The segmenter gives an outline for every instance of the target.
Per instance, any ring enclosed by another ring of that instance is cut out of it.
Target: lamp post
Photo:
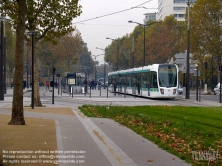
[[[91,55],[94,56],[95,60],[95,82],[96,80],[96,72],[97,74],[96,67],[96,57],[101,56],[99,55],[103,55],[105,54],[102,54],[98,55]]]
[[[5,46],[3,45],[5,44],[4,41],[4,17],[5,16],[1,15],[1,36],[0,40],[1,46],[0,44],[1,48],[0,46],[1,49],[0,54],[0,100],[4,100],[4,95],[5,87],[4,89],[5,85],[3,84],[5,84],[4,79],[4,69],[5,71],[4,58],[5,60],[4,56],[5,58],[4,53],[5,51],[4,50]]]
[[[38,33],[36,31],[32,30],[33,31],[29,31],[28,34],[32,36],[32,102],[31,100],[32,109],[34,109],[34,60],[35,54],[34,56],[35,51],[34,53],[34,46],[35,42],[34,38],[35,40],[34,36]]]
[[[54,104],[54,90],[55,82],[54,78],[56,69],[53,64],[53,69],[52,74],[53,72],[53,77],[52,90],[52,104]]]
[[[27,54],[26,61],[27,59],[26,66],[26,70],[27,74],[26,72],[27,76],[27,80],[26,84],[27,90],[29,88],[28,81],[28,66],[29,68],[28,61],[28,47],[29,49],[28,44],[28,40],[26,41],[27,43],[26,42],[27,46]]]
[[[198,65],[196,64],[195,63],[196,69],[195,68],[196,74],[196,101],[198,101],[198,86],[199,88],[198,79]]]
[[[146,40],[146,36],[145,38],[146,34],[146,32],[145,34],[146,30],[145,27],[156,23],[162,23],[160,22],[154,22],[147,24],[143,24],[129,20],[128,23],[135,23],[143,27],[144,31],[144,48],[143,52],[144,56],[143,61],[143,66],[145,66],[145,62],[146,48],[146,44],[145,46]]]
[[[186,99],[189,99],[190,97],[189,86],[189,82],[190,68],[189,59],[190,55],[189,57],[190,51],[190,1],[188,0],[187,4],[188,6],[188,20],[187,35],[188,35],[187,38],[187,61],[186,76]]]
[[[109,39],[113,41],[117,41],[118,42],[117,49],[117,58],[116,56],[117,68],[116,66],[117,69],[115,70],[119,70],[118,66],[118,62],[119,50],[119,43],[121,40],[109,38],[108,37],[105,39]]]
[[[106,69],[105,56],[104,58],[104,88],[105,90],[106,77]],[[96,47],[96,49],[99,49],[104,51],[105,52],[107,50],[100,48]]]

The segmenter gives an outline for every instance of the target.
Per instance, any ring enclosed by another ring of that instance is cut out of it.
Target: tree
[[[18,0],[17,3],[17,15],[16,19],[17,23],[16,32],[16,48],[15,61],[16,61],[15,65],[14,84],[14,89],[13,98],[12,113],[12,117],[10,122],[8,123],[11,125],[25,125],[25,121],[23,111],[23,63],[24,47],[23,42],[24,44],[25,23],[25,19],[26,7],[26,0]]]
[[[93,60],[91,56],[91,52],[89,52],[87,46],[83,46],[82,49],[82,53],[79,58],[78,63],[79,68],[78,68],[81,73],[85,73],[88,78],[90,74],[93,73],[94,69],[95,62]]]
[[[196,59],[198,59],[200,66],[203,66],[203,61],[207,60],[212,67],[207,71],[210,71],[212,76],[217,74],[218,68],[221,62],[222,46],[222,42],[221,38],[222,34],[221,22],[222,18],[222,2],[220,1],[202,0],[203,1],[198,1],[192,6],[191,11],[191,19],[190,17],[191,23],[191,51],[194,55]],[[218,73],[218,80],[219,78],[219,71]],[[211,80],[211,83],[213,83],[213,80]]]
[[[74,32],[73,32],[66,35],[62,37],[61,38],[59,42],[58,49],[56,49],[57,55],[58,53],[61,57],[61,60],[64,62],[67,67],[67,72],[70,72],[71,70],[71,65],[73,65],[77,63],[78,59],[80,56],[82,51],[83,41],[81,35],[81,34],[77,29],[74,34]]]
[[[165,17],[164,21],[160,24],[153,24],[148,30],[146,38],[147,38],[147,42],[146,45],[148,46],[146,51],[148,54],[148,58],[147,58],[151,63],[168,63],[172,59],[175,54],[179,52],[179,44],[183,37],[184,26],[177,22],[173,15],[172,15]]]
[[[18,1],[10,0],[1,0],[2,5],[0,8],[7,13],[7,14],[11,19],[13,24],[16,29],[16,57],[15,74],[14,78],[15,82],[15,86],[13,98],[12,119],[10,124],[25,124],[23,113],[23,92],[22,88],[23,72],[22,74],[23,69],[24,37],[25,29],[39,32],[38,36],[36,36],[36,42],[42,39],[54,42],[54,38],[62,36],[75,30],[71,23],[72,19],[81,14],[81,7],[78,3],[78,0],[72,0],[68,1],[64,0],[52,1],[45,0],[47,1],[23,0],[16,0]],[[41,106],[40,96],[39,98],[38,82],[37,80],[34,85],[38,92],[38,93],[35,93],[35,97],[34,101],[36,106]],[[37,73],[36,60],[35,58],[35,77],[37,77],[38,71]]]
[[[7,38],[6,45],[6,72],[8,80],[7,79],[7,84],[10,83],[11,83],[14,72],[15,66],[15,47],[16,43],[15,43],[16,41],[15,34],[13,34],[11,27],[11,26],[10,22],[6,21],[6,40]]]

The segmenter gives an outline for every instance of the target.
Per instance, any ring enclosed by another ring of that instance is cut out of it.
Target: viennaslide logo
[[[194,160],[203,161],[207,161],[209,166],[210,163],[219,159],[220,154],[219,150],[210,149],[212,148],[210,146],[208,150],[200,151],[198,150],[192,151],[192,159]]]

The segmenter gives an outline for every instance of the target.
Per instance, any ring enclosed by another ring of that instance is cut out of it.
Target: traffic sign
[[[197,76],[197,70],[195,70],[194,75],[195,76]],[[200,76],[200,71],[198,69],[198,76]]]
[[[177,64],[186,64],[186,59],[176,59],[175,62]]]
[[[190,73],[194,73],[195,68],[194,70],[194,68],[190,68]],[[183,68],[182,71],[182,73],[186,73],[186,68]]]
[[[187,55],[186,53],[178,53],[174,55],[175,58],[186,59]]]

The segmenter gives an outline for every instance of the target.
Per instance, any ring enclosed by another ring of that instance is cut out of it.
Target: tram
[[[178,94],[177,90],[178,86],[178,66],[174,64],[152,64],[154,65],[150,65],[142,67],[124,70],[112,72],[108,73],[108,82],[110,89],[112,92],[116,91],[116,93],[122,93],[139,96],[142,96],[150,98],[175,98]]]

